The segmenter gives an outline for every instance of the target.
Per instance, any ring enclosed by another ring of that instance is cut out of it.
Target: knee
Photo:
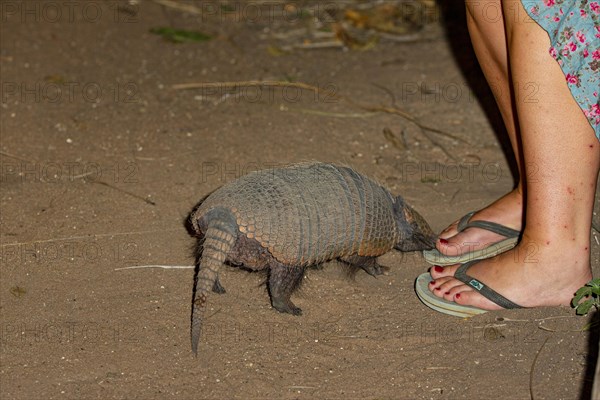
[[[467,17],[467,21],[469,24],[473,24],[478,27],[480,31],[487,31],[483,27],[492,23],[503,23],[503,7],[500,0],[480,1],[466,0],[465,2]]]

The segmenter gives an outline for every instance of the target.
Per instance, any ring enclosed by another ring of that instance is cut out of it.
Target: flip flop
[[[429,284],[432,280],[430,273],[423,273],[416,279],[415,286],[416,293],[420,300],[427,306],[441,313],[466,318],[488,312],[488,310],[484,310],[476,307],[461,305],[435,296],[429,289]],[[478,261],[476,260],[461,265],[457,270],[454,277],[475,289],[485,297],[505,309],[516,309],[522,307],[509,300],[481,282],[466,273],[469,268]]]
[[[428,263],[435,265],[445,266],[468,262],[492,257],[509,250],[516,246],[519,240],[520,232],[514,229],[493,222],[485,221],[469,221],[476,212],[476,210],[467,214],[460,219],[457,228],[457,232],[459,233],[469,228],[478,228],[490,231],[506,237],[507,239],[502,240],[482,249],[455,256],[450,256],[442,254],[437,249],[427,250],[423,251],[423,256]]]

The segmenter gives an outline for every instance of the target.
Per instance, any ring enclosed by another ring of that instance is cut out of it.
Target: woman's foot
[[[448,256],[457,256],[479,250],[506,239],[506,237],[484,229],[474,227],[468,228],[461,232],[457,232],[458,220],[443,231],[439,236],[436,247],[441,254]],[[470,221],[484,221],[493,222],[519,231],[521,230],[523,215],[523,196],[521,190],[517,188],[499,199],[487,207],[475,213]]]
[[[560,66],[547,53],[551,44],[547,33],[538,25],[520,17],[526,12],[521,2],[516,0],[508,0],[495,3],[502,8],[506,32],[505,36],[510,64],[510,77],[514,91],[511,100],[517,116],[520,134],[523,165],[520,172],[526,188],[526,218],[522,217],[523,199],[519,191],[514,191],[475,215],[473,219],[486,219],[523,231],[522,238],[516,247],[497,256],[472,264],[467,274],[512,302],[524,307],[568,305],[575,291],[591,279],[590,260],[590,234],[592,213],[600,163],[600,147],[594,131],[569,90]],[[484,297],[475,289],[453,277],[458,266],[443,268],[434,266],[430,272],[434,281],[428,286],[435,296],[462,305],[468,305],[487,310],[495,310],[501,308]],[[499,239],[479,229],[470,229],[456,235],[456,228],[450,228],[440,236],[447,241],[439,243],[438,249],[444,253],[460,253]],[[537,101],[528,101],[528,94],[521,90],[523,83],[531,83],[535,88]],[[488,25],[480,13],[469,16],[477,22]],[[485,52],[479,52],[478,57],[487,58]]]
[[[470,267],[467,274],[483,283],[509,300],[523,307],[535,307],[569,305],[574,293],[592,278],[589,257],[589,241],[584,239],[574,244],[571,236],[556,240],[556,235],[546,237],[553,237],[552,241],[544,239],[534,240],[525,235],[518,246],[513,249],[493,258],[480,261]],[[458,304],[472,306],[486,310],[497,310],[502,308],[484,297],[477,290],[453,277],[459,265],[444,268],[437,266],[432,267],[430,272],[433,280],[428,287],[436,296]]]

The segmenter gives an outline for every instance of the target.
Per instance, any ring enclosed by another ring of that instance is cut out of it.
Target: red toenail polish
[[[440,243],[445,245],[448,244],[448,240],[444,239],[445,238],[441,238],[439,239]]]
[[[445,295],[449,295],[451,293],[449,292],[445,292]]]
[[[437,266],[437,265],[433,267],[434,271],[440,273],[444,271],[444,268],[440,266]]]
[[[460,297],[460,293],[457,293],[455,296],[456,299],[459,299]]]
[[[440,291],[440,288],[436,288],[433,290],[437,291]]]

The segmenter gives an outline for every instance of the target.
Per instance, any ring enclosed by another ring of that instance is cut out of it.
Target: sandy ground
[[[184,398],[437,398],[587,398],[591,385],[598,341],[598,331],[582,330],[591,317],[577,317],[571,308],[493,312],[466,320],[434,313],[419,302],[413,290],[414,279],[428,268],[420,254],[387,253],[379,262],[391,268],[389,275],[375,279],[362,272],[350,281],[336,262],[308,273],[303,289],[293,300],[305,311],[302,317],[279,314],[272,309],[260,275],[226,267],[221,276],[228,293],[212,297],[198,358],[193,358],[188,341],[193,269],[118,269],[136,265],[192,265],[194,241],[182,223],[196,202],[210,191],[249,171],[310,159],[347,164],[383,183],[395,194],[402,194],[438,231],[465,213],[492,201],[513,187],[512,158],[503,151],[498,115],[470,47],[459,2],[453,2],[410,42],[383,40],[366,50],[345,51],[337,47],[279,53],[280,34],[304,27],[302,19],[250,18],[257,3],[230,4],[225,8],[196,1],[187,4],[224,11],[197,15],[164,7],[148,0],[132,4],[111,0],[62,2],[2,1],[0,37],[1,96],[1,306],[0,395],[1,399]],[[269,80],[301,82],[320,88],[319,93],[291,88],[174,90],[175,83]],[[165,26],[206,32],[214,37],[209,41],[174,44],[148,31]],[[399,115],[369,111],[352,105],[347,98],[374,107],[400,107],[428,126],[451,133],[455,138],[422,130]],[[592,262],[595,274],[600,269],[598,234],[592,231]],[[272,11],[281,6],[261,5]]]

